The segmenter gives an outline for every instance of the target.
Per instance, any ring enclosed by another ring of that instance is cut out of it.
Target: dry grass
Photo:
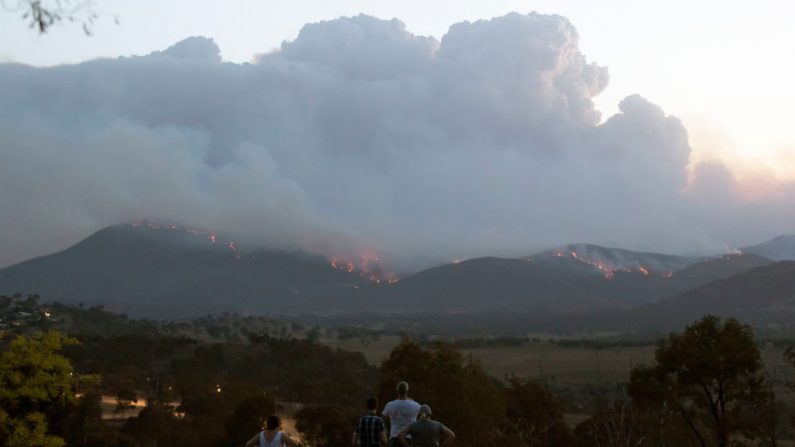
[[[529,342],[520,346],[490,347],[461,350],[470,358],[481,363],[485,370],[494,377],[503,378],[507,376],[538,377],[542,374],[548,379],[563,384],[605,383],[627,381],[632,368],[641,364],[650,364],[654,357],[655,346],[623,347],[600,349],[577,347],[563,347],[551,342]],[[379,365],[400,341],[398,336],[381,336],[379,340],[369,340],[363,343],[360,339],[342,340],[322,340],[327,345],[353,351],[362,352],[370,364]],[[762,357],[769,371],[779,378],[785,377],[795,378],[795,371],[782,360],[783,348],[767,345],[762,348]]]

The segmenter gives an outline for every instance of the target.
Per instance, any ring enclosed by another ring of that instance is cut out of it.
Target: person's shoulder
[[[399,407],[406,404],[404,403],[408,401],[407,400],[399,399],[395,399],[390,401],[385,405],[385,409],[388,408],[392,408]]]
[[[421,405],[419,403],[412,399],[408,399],[407,401],[406,399],[407,404],[414,408],[419,409]]]

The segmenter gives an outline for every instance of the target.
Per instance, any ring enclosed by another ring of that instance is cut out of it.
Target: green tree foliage
[[[233,369],[262,384],[270,391],[277,392],[283,400],[310,403],[333,403],[358,408],[375,384],[376,370],[366,360],[363,354],[336,349],[305,339],[281,339],[264,335],[257,338],[252,337],[255,342],[253,347],[247,347],[245,355],[238,359]]]
[[[248,398],[240,401],[225,424],[225,428],[229,445],[236,446],[244,445],[251,435],[261,430],[265,419],[276,412],[276,404],[274,399],[268,396],[265,395]]]
[[[170,409],[159,403],[154,402],[143,409],[136,418],[129,418],[122,429],[142,447],[197,445],[206,445],[213,440],[199,440],[205,443],[190,444],[195,439],[190,436],[192,434],[184,421],[178,420]],[[197,432],[198,438],[204,432]]]
[[[506,418],[498,445],[510,445],[520,447],[564,447],[573,445],[574,440],[571,431],[563,419],[563,408],[561,403],[543,382],[536,380],[524,380],[514,377],[505,391],[506,401]]]
[[[307,406],[298,411],[295,416],[297,429],[302,433],[304,438],[311,445],[319,447],[346,447],[350,445],[351,436],[357,417],[356,412],[350,408],[336,405],[323,404],[325,405]]]
[[[438,344],[426,349],[408,341],[405,341],[394,349],[380,367],[379,374],[378,394],[381,402],[387,402],[395,397],[395,386],[401,379],[410,383],[410,395],[419,402],[428,404],[432,407],[434,418],[442,422],[456,432],[456,446],[475,446],[490,445],[499,434],[499,429],[505,419],[505,401],[496,381],[486,374],[481,365],[465,357],[450,345]]]
[[[90,391],[74,401],[67,406],[62,417],[50,417],[54,431],[62,435],[68,446],[93,447],[139,447],[135,440],[119,432],[108,425],[102,420],[101,395],[94,391]]]
[[[748,437],[755,436],[750,409],[757,403],[767,399],[760,354],[754,340],[751,328],[733,319],[721,320],[711,315],[685,328],[684,334],[672,334],[655,352],[655,365],[637,367],[632,371],[629,391],[634,401],[643,408],[661,410],[670,409],[678,414],[688,427],[698,445],[728,447],[739,433]]]
[[[203,389],[198,389],[191,395],[183,394],[182,404],[177,409],[185,414],[184,422],[190,435],[196,437],[190,442],[186,442],[185,445],[201,446],[209,446],[223,441],[227,436],[226,424],[233,417],[235,410],[241,402],[255,396],[262,396],[265,391],[262,387],[251,381],[239,381],[228,378],[224,381],[210,385]]]
[[[47,415],[66,405],[73,398],[72,389],[72,369],[68,359],[58,354],[64,345],[76,342],[58,332],[37,333],[29,337],[17,336],[0,355],[0,444],[8,447],[25,446],[34,446],[57,447],[64,444],[63,439],[48,432]]]
[[[91,392],[82,396],[73,403],[68,410],[68,414],[64,419],[65,424],[58,430],[66,435],[64,437],[68,445],[86,445],[89,432],[100,431],[102,423],[101,418],[102,413],[101,406],[101,394]]]

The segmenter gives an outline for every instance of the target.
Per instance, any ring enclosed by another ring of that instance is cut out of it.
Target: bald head
[[[409,386],[407,382],[403,381],[402,381],[397,384],[397,391],[399,396],[402,397],[406,397],[408,394]]]

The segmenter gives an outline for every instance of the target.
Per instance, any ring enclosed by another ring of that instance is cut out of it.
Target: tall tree
[[[229,445],[236,446],[244,445],[247,440],[255,433],[262,429],[263,423],[268,416],[276,413],[276,404],[274,399],[267,395],[261,395],[248,398],[238,403],[233,412],[225,424]]]
[[[655,365],[637,367],[631,372],[630,395],[640,405],[659,405],[672,409],[684,420],[698,444],[704,447],[711,446],[728,447],[736,434],[754,435],[749,409],[767,398],[760,353],[755,343],[751,328],[733,319],[723,321],[713,316],[708,316],[687,327],[681,335],[673,333],[655,352]]]
[[[296,427],[310,444],[319,447],[344,447],[350,445],[350,440],[357,415],[351,408],[335,405],[324,404],[315,406],[306,406],[295,414]]]
[[[486,374],[481,365],[465,357],[450,345],[438,344],[426,349],[406,340],[394,349],[380,367],[378,392],[381,403],[396,398],[395,385],[402,380],[406,380],[410,385],[410,395],[420,402],[429,404],[433,410],[433,416],[456,432],[456,446],[474,446],[489,445],[498,436],[500,428],[505,418],[505,402],[496,381]]]
[[[506,410],[506,420],[504,424],[500,445],[509,445],[527,447],[565,447],[573,444],[573,435],[563,419],[563,409],[559,400],[555,397],[546,384],[538,380],[513,378],[505,392],[507,405]]]
[[[73,371],[69,361],[59,353],[63,346],[77,342],[57,332],[36,333],[29,337],[19,336],[12,340],[0,356],[0,444],[8,447],[29,446],[60,447],[65,443],[63,439],[48,432],[47,416],[73,399],[72,384]]]

